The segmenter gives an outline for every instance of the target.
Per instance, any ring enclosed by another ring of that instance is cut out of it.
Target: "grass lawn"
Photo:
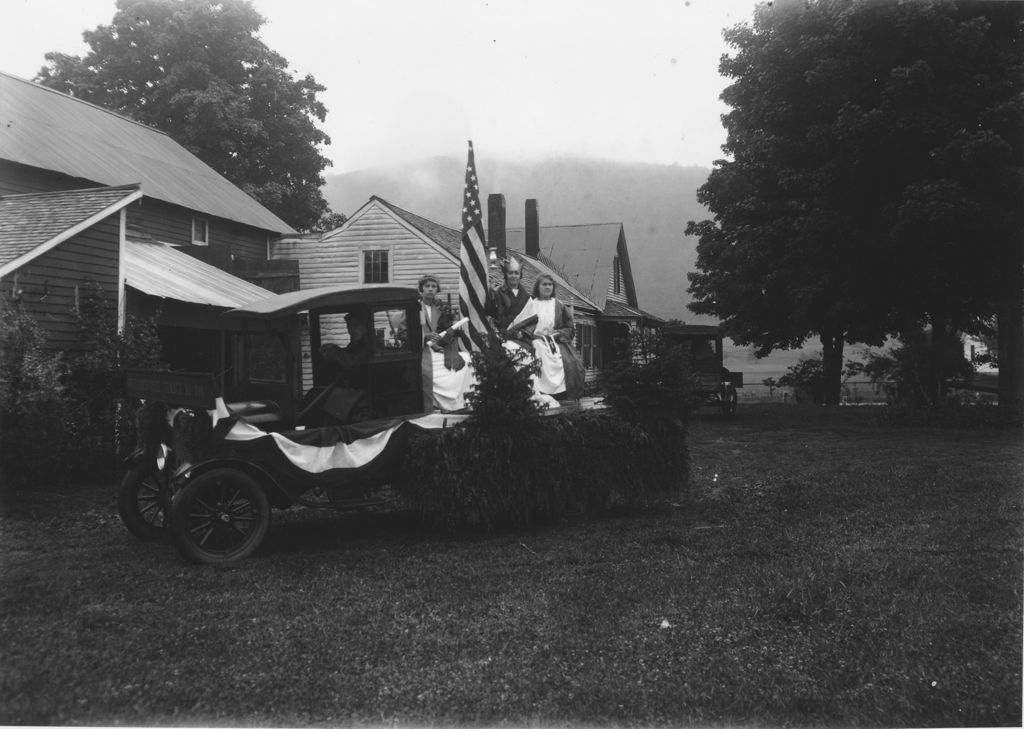
[[[350,515],[305,511],[281,515],[257,556],[227,568],[187,566],[170,545],[137,543],[117,521],[114,486],[16,494],[0,523],[0,724],[259,725],[641,725],[1020,726],[1022,646],[1022,439],[1020,431],[889,428],[872,424],[871,408],[823,408],[743,405],[736,421],[701,415],[691,426],[694,499],[674,506],[491,536],[444,537],[420,531],[400,514]]]

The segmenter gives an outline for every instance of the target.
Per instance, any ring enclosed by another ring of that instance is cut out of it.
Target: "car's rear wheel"
[[[123,523],[130,533],[139,539],[145,541],[155,541],[165,537],[167,529],[167,520],[165,496],[162,492],[160,481],[161,477],[155,463],[148,459],[135,465],[126,473],[121,482],[118,494],[118,512]]]
[[[727,417],[733,417],[736,413],[738,405],[738,394],[735,388],[729,387],[725,390],[722,405],[723,414]]]
[[[208,564],[221,564],[243,559],[257,550],[269,530],[270,506],[262,486],[248,474],[231,468],[217,468],[198,476],[183,487],[175,497],[171,509],[172,532],[176,546],[185,558],[194,562]]]

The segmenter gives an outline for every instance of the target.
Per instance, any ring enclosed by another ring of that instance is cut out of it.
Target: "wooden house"
[[[536,226],[532,235],[529,227],[511,228],[506,231],[506,244],[509,251],[542,258],[559,270],[574,287],[594,303],[598,312],[594,319],[592,332],[584,330],[578,338],[580,348],[585,360],[589,357],[598,369],[604,363],[623,356],[622,346],[631,332],[639,329],[660,327],[665,321],[641,309],[638,304],[636,288],[631,268],[623,223],[605,223],[558,226]]]
[[[461,231],[436,223],[374,196],[340,227],[322,235],[286,237],[271,245],[271,258],[297,260],[303,289],[338,284],[389,284],[415,287],[420,276],[429,273],[439,278],[442,299],[448,295],[457,306],[460,261]],[[611,263],[617,256],[619,240],[613,240],[607,264],[619,272],[619,287],[610,294],[587,279],[604,274],[593,266],[586,270],[581,261],[579,272],[565,268],[537,247],[510,247],[522,262],[523,283],[529,291],[540,273],[550,274],[556,280],[558,298],[571,308],[576,326],[576,343],[587,371],[587,382],[594,382],[603,363],[625,353],[613,349],[613,336],[628,337],[628,327],[661,323],[658,319],[635,308],[636,295],[630,270],[621,223],[616,230],[621,239],[622,263]],[[489,235],[492,243],[504,236],[504,198],[498,208],[489,201]],[[489,272],[492,287],[502,284],[502,275],[495,259]],[[494,255],[501,257],[503,243],[499,240]],[[595,249],[606,250],[606,242],[603,237]],[[535,210],[537,202],[528,200]]]
[[[27,311],[36,312],[55,349],[75,348],[71,326],[75,297],[86,286],[99,290],[122,324],[128,314],[157,315],[165,354],[174,366],[192,364],[192,353],[205,352],[203,366],[223,370],[226,344],[215,314],[276,290],[297,289],[297,264],[285,261],[267,263],[271,241],[297,232],[164,133],[97,106],[34,83],[0,72],[0,114],[0,296],[17,299]]]

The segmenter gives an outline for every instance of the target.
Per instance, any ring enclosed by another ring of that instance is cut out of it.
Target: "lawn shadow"
[[[407,543],[436,537],[420,525],[411,511],[397,509],[383,509],[339,512],[328,509],[295,509],[284,512],[275,512],[262,550],[266,553],[293,553],[311,551],[337,550],[383,543]]]

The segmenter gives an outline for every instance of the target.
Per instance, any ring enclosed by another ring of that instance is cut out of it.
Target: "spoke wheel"
[[[220,468],[201,475],[183,487],[174,499],[171,514],[172,533],[177,547],[184,557],[193,562],[209,564],[222,564],[245,558],[253,553],[261,544],[268,530],[270,519],[269,502],[261,486],[248,474],[229,468]]]
[[[148,461],[137,464],[127,472],[121,482],[118,494],[118,511],[123,524],[134,536],[144,541],[155,541],[164,537],[167,529],[166,497],[162,492],[161,477],[154,463]]]

